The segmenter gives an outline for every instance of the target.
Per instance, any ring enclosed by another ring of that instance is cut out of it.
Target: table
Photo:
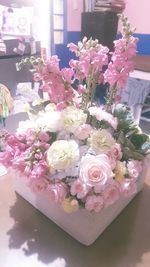
[[[82,245],[76,241],[38,211],[22,198],[16,194],[13,189],[13,183],[8,174],[0,177],[0,262],[2,263],[1,267],[14,267],[18,266],[23,267],[99,267],[150,267],[150,214],[149,210],[150,190],[150,176],[147,175],[143,191],[136,196],[135,198],[121,214],[105,231],[97,240],[94,244],[89,247]]]

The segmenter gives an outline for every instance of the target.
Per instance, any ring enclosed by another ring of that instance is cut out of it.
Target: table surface
[[[16,194],[13,189],[13,182],[9,176],[10,175],[1,176],[0,180],[0,261],[3,267],[62,267],[146,267],[150,267],[150,212],[149,208],[150,198],[150,177],[147,173],[147,175],[143,191],[139,193],[121,214],[105,231],[92,246],[87,247],[79,243],[62,230],[33,207],[21,197]]]

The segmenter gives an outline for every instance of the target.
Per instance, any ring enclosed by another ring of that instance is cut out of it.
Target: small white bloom
[[[88,140],[92,149],[94,149],[98,154],[103,153],[107,153],[112,147],[113,146],[115,145],[115,141],[111,134],[106,130],[104,129],[100,130],[96,130],[92,132],[94,133],[92,133],[90,138]]]
[[[41,128],[46,131],[55,132],[60,130],[62,126],[61,119],[61,113],[58,111],[50,110],[46,112],[40,114],[36,121],[39,128]]]
[[[83,111],[82,109],[79,109],[73,106],[70,106],[68,107],[62,111],[62,121],[64,129],[68,131],[73,133],[78,127],[82,125],[86,122],[87,116]]]
[[[17,134],[21,134],[26,133],[28,129],[37,129],[38,128],[36,122],[32,120],[27,120],[23,121],[20,121],[19,123],[19,127],[18,127],[16,132]]]
[[[77,143],[73,140],[68,141],[66,140],[57,140],[51,145],[47,152],[47,159],[49,166],[57,170],[65,170],[72,167],[74,163],[76,163],[79,159],[79,148]]]

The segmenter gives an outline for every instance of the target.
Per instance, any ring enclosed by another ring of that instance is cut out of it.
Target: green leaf
[[[131,149],[131,150],[135,150],[135,146],[134,145],[128,138],[125,138],[125,145]]]
[[[113,115],[116,117],[117,117],[118,121],[117,131],[123,131],[125,134],[131,131],[131,130],[135,130],[137,127],[137,126],[134,121],[133,117],[129,109],[123,105],[119,104],[114,111]]]
[[[146,142],[149,143],[149,137],[145,134],[134,134],[130,137],[130,141],[133,143],[137,150],[143,149],[142,148],[142,147]]]
[[[133,159],[142,161],[143,159],[144,161],[144,155],[141,154],[137,152],[133,152]]]
[[[117,143],[122,144],[120,145],[124,145],[125,141],[125,137],[123,132],[121,131],[119,134],[118,138],[117,139]]]

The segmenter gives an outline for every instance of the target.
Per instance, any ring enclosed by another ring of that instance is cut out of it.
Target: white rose
[[[77,143],[73,140],[68,141],[66,140],[57,140],[51,145],[47,152],[47,159],[49,166],[55,169],[56,170],[64,170],[69,168],[73,166],[73,164],[77,162],[79,159],[79,148]]]

